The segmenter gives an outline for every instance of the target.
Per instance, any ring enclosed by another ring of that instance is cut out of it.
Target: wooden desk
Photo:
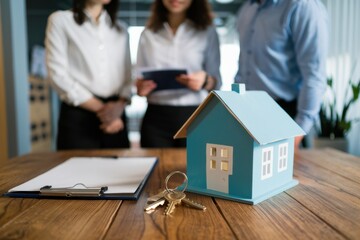
[[[149,215],[143,210],[148,196],[156,193],[164,187],[164,178],[172,171],[177,170],[186,171],[186,153],[184,149],[150,150],[136,150],[90,151],[74,151],[53,153],[31,154],[12,159],[5,165],[0,168],[0,193],[4,193],[9,189],[42,173],[73,156],[117,155],[122,156],[158,156],[160,161],[150,178],[139,200],[135,201],[105,200],[60,200],[0,198],[0,239],[168,239],[360,239],[360,159],[331,149],[304,151],[300,151],[296,157],[294,175],[301,183],[293,188],[255,206],[188,193],[188,197],[208,207],[204,212],[179,205],[171,216],[164,216],[164,206]]]

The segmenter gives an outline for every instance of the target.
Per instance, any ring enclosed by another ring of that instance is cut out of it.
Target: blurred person
[[[147,97],[148,106],[141,127],[141,146],[146,148],[157,147],[186,147],[186,139],[173,139],[174,135],[206,97],[209,91],[220,88],[221,84],[219,39],[215,28],[212,23],[212,13],[207,0],[155,0],[152,5],[150,18],[146,27],[140,37],[137,60],[137,69],[149,68],[158,70],[179,68],[186,69],[187,73],[177,77],[177,81],[186,87],[182,89],[171,89],[154,91],[156,87],[156,83],[150,79],[138,78],[136,83],[138,95]]]
[[[58,126],[57,149],[122,148],[128,148],[129,144],[125,112],[125,106],[130,99],[132,82],[131,77],[131,63],[127,27],[116,19],[119,0],[73,0],[73,9],[65,11],[58,11],[50,15],[47,26],[45,43],[46,49],[46,60],[50,83],[59,95],[62,101]]]
[[[309,133],[314,124],[321,106],[323,95],[326,89],[326,61],[328,46],[328,18],[326,10],[320,0],[247,0],[242,6],[238,13],[237,28],[240,39],[240,52],[238,72],[234,82],[245,83],[248,90],[262,90],[268,92],[287,113],[302,127],[305,132]],[[298,147],[303,137],[296,137],[294,146]]]

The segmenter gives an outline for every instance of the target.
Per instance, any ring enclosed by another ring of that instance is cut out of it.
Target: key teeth
[[[167,192],[168,191],[164,190],[162,191],[157,194],[153,195],[149,197],[148,197],[147,201],[149,202],[153,202],[157,201],[162,198],[164,197],[164,196]]]
[[[154,210],[158,207],[164,204],[165,203],[165,199],[164,198],[160,198],[160,199],[154,202],[147,204],[144,209],[145,211]]]
[[[187,198],[186,198],[184,199],[183,199],[182,203],[183,203],[188,206],[194,208],[202,210],[204,210],[205,212],[206,208],[206,207],[202,205]]]
[[[167,206],[164,213],[166,214],[164,215],[170,215],[173,211],[173,209],[169,209],[172,207],[168,206]]]

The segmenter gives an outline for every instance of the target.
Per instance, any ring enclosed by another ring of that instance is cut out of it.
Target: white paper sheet
[[[156,157],[140,157],[118,158],[114,159],[110,158],[94,158],[74,157],[38,176],[16,187],[12,188],[9,192],[25,191],[38,191],[42,187],[49,185],[53,188],[66,188],[74,186],[76,184],[81,183],[90,188],[93,187],[109,187],[105,194],[111,194],[134,193],[146,176],[151,170],[156,162]]]

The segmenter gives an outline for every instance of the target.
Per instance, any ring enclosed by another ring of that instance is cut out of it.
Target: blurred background
[[[46,69],[44,59],[44,41],[47,18],[52,12],[71,8],[72,0],[0,0],[0,149],[0,164],[8,158],[30,152],[54,151],[57,121],[59,110],[59,100],[57,95],[49,89],[46,79]],[[360,79],[360,47],[358,43],[360,39],[359,17],[360,1],[356,0],[323,0],[330,17],[330,49],[327,64],[328,77],[332,77],[334,81],[333,86],[337,96],[336,109],[341,111],[343,104],[349,100],[352,96],[346,93],[346,88],[350,80],[357,83]],[[237,69],[237,63],[239,51],[238,37],[234,27],[237,10],[241,7],[243,0],[209,0],[214,12],[214,23],[220,36],[221,50],[221,71],[223,82],[222,90],[229,90]],[[149,16],[149,10],[153,0],[121,0],[118,17],[128,24],[132,62],[136,63],[137,46],[140,35]],[[138,147],[139,136],[139,128],[146,106],[146,99],[139,97],[134,94],[131,105],[127,107],[128,120],[132,147]],[[360,106],[359,101],[354,103],[349,111],[348,118],[353,119],[351,131],[346,137],[346,147],[341,150],[360,156],[360,120]],[[314,139],[317,140],[317,129],[314,129]],[[315,142],[312,147],[318,147]]]

